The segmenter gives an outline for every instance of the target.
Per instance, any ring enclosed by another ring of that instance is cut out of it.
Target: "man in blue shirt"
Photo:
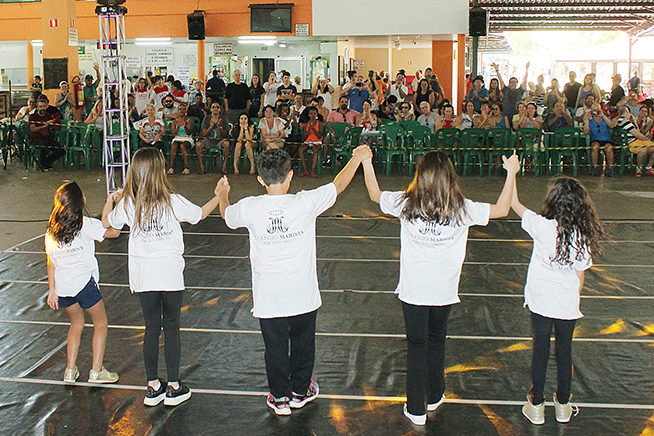
[[[604,113],[597,102],[592,107],[590,112],[586,113],[584,120],[584,133],[590,135],[591,146],[592,176],[598,176],[600,172],[598,165],[598,152],[599,148],[604,149],[604,153],[606,157],[607,165],[605,176],[610,178],[613,174],[613,168],[614,160],[613,147],[610,129],[616,126],[616,121],[610,120]]]
[[[481,103],[489,101],[489,95],[488,91],[484,86],[484,80],[482,76],[477,76],[473,82],[473,87],[468,94],[466,100],[474,102],[475,112],[481,113]]]
[[[370,99],[370,92],[368,88],[366,83],[364,83],[362,75],[358,74],[356,77],[354,86],[351,87],[348,91],[348,95],[350,103],[349,109],[362,113],[363,111],[363,102],[368,99]]]

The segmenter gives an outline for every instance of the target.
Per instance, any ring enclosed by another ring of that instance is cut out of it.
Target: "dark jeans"
[[[31,145],[40,149],[40,161],[39,163],[42,169],[48,169],[52,168],[54,162],[65,155],[65,149],[59,145],[53,137],[49,136],[50,137],[40,137],[31,139]]]
[[[315,331],[317,310],[308,313],[289,317],[271,318],[259,318],[260,324],[265,346],[265,359],[266,369],[270,391],[275,398],[290,397],[292,392],[300,394],[306,394],[311,381],[315,357]],[[289,354],[289,340],[290,342],[290,357]]]
[[[531,312],[532,323],[533,349],[531,371],[532,385],[531,389],[532,401],[534,405],[539,405],[545,400],[543,395],[546,376],[547,365],[550,355],[550,340],[553,327],[555,334],[555,352],[557,367],[557,396],[559,403],[564,404],[569,401],[572,375],[572,360],[571,356],[572,346],[572,341],[576,320],[564,320],[545,317]]]
[[[430,404],[438,402],[444,393],[445,385],[444,369],[445,357],[445,341],[447,333],[447,322],[452,306],[419,306],[402,302],[405,320],[408,345],[407,358],[407,411],[414,415],[421,415],[426,414],[425,401]]]
[[[180,336],[180,313],[184,291],[149,291],[138,293],[146,326],[143,346],[143,350],[147,379],[149,381],[158,379],[158,362],[159,340],[162,324],[165,337],[165,353],[168,381],[179,381],[180,351],[181,347]]]

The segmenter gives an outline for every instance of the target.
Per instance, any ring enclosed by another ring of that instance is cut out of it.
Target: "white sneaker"
[[[119,377],[117,373],[113,373],[109,371],[103,366],[100,371],[96,371],[92,369],[90,370],[88,383],[114,383],[118,381]]]
[[[553,397],[555,408],[556,420],[560,423],[565,423],[569,422],[572,416],[576,416],[579,411],[578,407],[569,401],[564,404],[559,404],[556,394],[554,394]]]
[[[532,402],[531,396],[527,396],[527,404],[523,405],[522,411],[523,415],[532,423],[538,425],[544,424],[545,420],[544,414],[545,406],[544,402],[539,405],[533,405]]]
[[[413,415],[408,412],[406,402],[403,407],[403,412],[404,414],[414,425],[423,426],[426,424],[427,416],[426,414],[422,415]]]
[[[79,376],[79,372],[77,367],[73,368],[75,369],[70,369],[66,368],[64,375],[63,381],[67,383],[75,383],[77,379]]]
[[[444,394],[439,401],[435,403],[429,404],[427,404],[427,411],[430,412],[437,410],[438,407],[444,402],[445,398]]]

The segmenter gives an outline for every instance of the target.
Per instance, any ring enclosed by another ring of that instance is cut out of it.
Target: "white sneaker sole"
[[[406,404],[406,402],[403,407],[403,412],[406,417],[415,425],[418,426],[422,426],[426,425],[427,417],[427,415],[413,415],[409,413]]]
[[[444,394],[441,399],[436,403],[430,404],[427,405],[427,411],[430,412],[436,411],[439,407],[444,402],[445,398]]]
[[[118,378],[114,380],[104,379],[94,379],[96,380],[89,379],[88,381],[89,383],[102,384],[107,384],[116,383],[118,380]]]
[[[159,404],[163,401],[164,401],[166,397],[165,390],[164,392],[156,397],[150,397],[152,398],[145,397],[144,400],[144,405],[149,406],[155,406]]]
[[[184,402],[190,398],[191,396],[191,391],[188,392],[188,393],[174,397],[165,397],[164,401],[164,405],[169,406],[176,406]]]
[[[276,415],[281,416],[287,416],[291,415],[291,411],[290,407],[288,408],[281,409],[277,408],[274,404],[267,402],[267,406],[272,409],[275,413]]]
[[[297,409],[301,408],[309,402],[313,401],[317,396],[317,393],[316,395],[306,398],[302,401],[298,402],[291,401],[288,406],[291,408]]]

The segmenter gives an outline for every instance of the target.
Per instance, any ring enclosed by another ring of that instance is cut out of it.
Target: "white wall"
[[[407,2],[392,0],[361,1],[341,0],[313,0],[312,5],[313,22],[312,31],[314,36],[367,35],[468,34],[468,20],[469,0],[414,0]]]

